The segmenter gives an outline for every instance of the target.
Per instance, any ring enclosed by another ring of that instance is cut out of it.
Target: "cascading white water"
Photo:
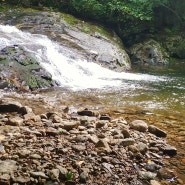
[[[47,37],[43,35],[36,34],[32,34],[25,32],[21,31],[15,27],[11,26],[0,25],[0,50],[7,46],[18,45],[24,47],[28,51],[36,56],[41,65],[51,74],[53,79],[57,81],[61,86],[65,86],[69,87],[73,89],[100,88],[107,87],[107,86],[111,87],[130,86],[129,81],[160,81],[165,79],[151,75],[141,74],[126,73],[124,72],[120,73],[109,70],[97,64],[80,59],[75,53],[69,55],[65,48],[58,44],[59,43],[54,42]]]

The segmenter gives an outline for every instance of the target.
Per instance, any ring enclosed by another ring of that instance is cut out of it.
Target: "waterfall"
[[[7,46],[17,45],[21,46],[34,55],[40,63],[52,76],[53,80],[55,80],[62,86],[68,87],[70,88],[79,90],[80,89],[94,88],[115,87],[130,88],[136,86],[130,83],[130,81],[134,81],[138,82],[145,81],[163,81],[164,78],[151,75],[143,74],[138,74],[122,72],[120,73],[112,71],[101,66],[95,63],[80,59],[76,54],[71,52],[62,45],[51,40],[46,36],[44,35],[27,33],[20,30],[13,26],[4,25],[0,25],[0,50]]]

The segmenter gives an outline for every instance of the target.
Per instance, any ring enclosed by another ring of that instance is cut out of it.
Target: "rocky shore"
[[[120,118],[115,118],[107,114],[84,108],[81,109],[67,106],[60,108],[53,107],[45,102],[41,99],[34,103],[34,99],[30,106],[24,105],[12,98],[7,98],[1,97],[0,102],[0,185],[20,185],[25,184],[66,185],[81,184],[98,185],[102,184],[111,185],[120,184],[127,185],[139,185],[148,184],[152,185],[169,184],[173,184],[177,176],[170,167],[165,165],[164,160],[166,158],[172,157],[177,154],[176,148],[167,144],[166,139],[167,133],[156,126],[148,124],[145,120],[132,120]],[[41,111],[36,111],[38,106]]]

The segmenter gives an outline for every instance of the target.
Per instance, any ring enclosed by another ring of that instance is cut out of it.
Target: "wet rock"
[[[14,46],[8,46],[0,50],[0,54],[4,57],[5,62],[1,67],[5,74],[8,74],[4,77],[8,79],[7,80],[12,88],[14,88],[24,92],[29,92],[29,89],[33,90],[39,88],[46,87],[50,87],[57,84],[53,80],[52,82],[51,75],[47,73],[45,69],[41,67],[39,63],[36,60],[30,53],[20,46],[16,45],[12,45]],[[47,74],[47,79],[46,77]]]
[[[168,145],[167,146],[163,148],[163,153],[166,155],[173,156],[177,154],[177,149],[175,147]]]
[[[152,39],[148,39],[142,43],[135,44],[131,49],[132,59],[134,63],[144,64],[151,65],[164,64],[168,63],[167,61],[168,55],[162,47],[158,42]]]
[[[157,175],[160,179],[164,179],[165,180],[174,178],[175,176],[173,171],[167,168],[161,168],[161,170],[160,168],[157,174]]]
[[[148,148],[148,147],[145,143],[139,142],[137,145],[137,147],[139,151],[141,154],[145,154],[147,152]]]
[[[139,171],[139,178],[143,180],[153,180],[157,175],[158,174],[146,171]]]
[[[18,102],[7,100],[0,100],[0,112],[19,112],[22,107],[22,105]]]
[[[111,117],[109,115],[105,114],[104,114],[100,116],[100,120],[106,120],[111,121]]]
[[[147,123],[141,120],[136,120],[130,123],[130,128],[134,129],[135,130],[139,130],[137,131],[143,132],[147,131],[148,127]]]
[[[20,114],[24,115],[30,113],[34,112],[33,111],[32,108],[31,108],[27,106],[23,106],[25,107],[21,107],[19,111]]]
[[[127,139],[122,139],[120,143],[120,145],[125,146],[133,145],[135,142],[135,140],[131,138],[125,138]]]
[[[157,127],[152,125],[151,124],[148,128],[148,131],[153,134],[157,136],[158,137],[166,137],[167,136],[166,132],[165,132]]]
[[[9,119],[7,123],[6,124],[13,126],[21,126],[23,124],[24,120],[21,118],[17,116],[16,117],[10,118]]]
[[[82,116],[93,116],[91,117],[96,116],[99,114],[97,112],[86,109],[82,110],[77,112],[77,113]]]
[[[145,169],[148,171],[152,172],[156,172],[160,167],[160,166],[153,162],[149,162],[145,165]]]

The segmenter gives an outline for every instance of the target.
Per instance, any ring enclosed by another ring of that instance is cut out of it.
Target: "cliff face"
[[[42,34],[46,35],[53,40],[59,43],[67,48],[83,59],[87,59],[88,61],[92,61],[112,70],[119,71],[124,71],[130,69],[130,60],[118,36],[112,31],[107,30],[103,27],[98,25],[82,21],[72,16],[60,13],[48,12],[36,12],[23,10],[23,12],[17,11],[19,10],[15,10],[5,14],[4,16],[1,16],[1,20],[4,24],[8,24],[13,25],[22,30],[30,32],[36,34]]]
[[[29,32],[33,34],[40,34],[45,35],[55,42],[63,46],[66,54],[76,60],[84,60],[97,63],[106,68],[120,72],[131,69],[130,60],[119,38],[115,33],[95,24],[85,22],[66,14],[51,12],[41,12],[30,10],[19,10],[16,9],[12,10],[8,10],[7,12],[1,13],[0,19],[2,24],[15,26],[19,29],[25,32]],[[16,79],[16,83],[26,86],[26,89],[33,89],[46,87],[50,87],[57,84],[52,80],[52,76],[47,73],[39,64],[36,60],[33,55],[31,57],[29,52],[23,48],[19,48],[18,43],[16,43],[8,48],[1,48],[1,59],[0,63],[4,67],[0,69],[6,75],[1,75],[2,83],[2,87],[9,86],[10,79]],[[12,63],[15,70],[11,70],[10,63]],[[23,60],[19,57],[23,55]],[[3,83],[5,79],[6,83]]]

